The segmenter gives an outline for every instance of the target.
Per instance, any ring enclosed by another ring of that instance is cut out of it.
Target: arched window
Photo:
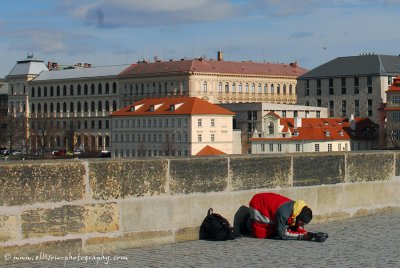
[[[77,95],[81,95],[81,86],[82,85],[78,84],[77,89]]]
[[[95,85],[93,84],[91,84],[91,95],[95,95]]]
[[[44,103],[43,112],[46,113],[47,113],[48,109],[47,110],[48,106],[47,108],[47,103]]]
[[[255,85],[256,84],[252,83],[251,87],[251,91],[254,95],[255,91]]]
[[[115,82],[113,84],[113,92],[114,94],[117,93],[117,86]],[[142,91],[142,93],[143,93],[143,92]]]
[[[248,93],[249,93],[249,86],[247,82],[245,85],[245,92]]]
[[[56,108],[57,113],[61,112],[60,111],[60,103],[57,103]]]
[[[106,83],[105,88],[105,94],[109,94],[109,83]]]
[[[62,109],[63,112],[67,112],[67,104],[65,101],[63,104],[63,111]]]
[[[105,111],[109,111],[110,109],[109,105],[109,101],[107,100],[105,103]]]
[[[207,92],[207,83],[205,80],[203,83],[203,92]]]
[[[53,113],[54,111],[54,104],[52,103],[50,103],[50,112]]]
[[[81,102],[78,102],[77,107],[77,112],[81,112],[82,108],[81,106]]]
[[[102,93],[102,85],[100,82],[98,85],[98,94],[101,95]]]
[[[287,84],[283,85],[283,94],[286,95],[287,93],[286,89],[286,85]]]
[[[234,82],[232,85],[232,92],[236,92],[236,85]]]
[[[91,112],[95,112],[95,103],[93,100],[91,103]]]
[[[31,105],[31,112],[34,113],[35,113],[35,105],[33,102]]]
[[[239,93],[242,93],[242,83],[239,83],[239,90],[238,88]]]
[[[116,111],[117,109],[117,104],[115,100],[114,99],[113,104],[112,111]]]
[[[98,111],[102,111],[103,110],[102,105],[102,101],[99,101],[98,104]]]
[[[57,86],[56,91],[56,95],[59,96],[60,96],[60,86]]]
[[[54,96],[54,89],[52,85],[50,88],[50,95],[51,97]]]
[[[41,113],[41,104],[39,102],[37,107],[38,109],[38,113]]]
[[[41,97],[41,87],[38,87],[38,97]]]
[[[289,85],[289,94],[292,95],[293,93],[292,85]]]
[[[270,122],[268,126],[268,129],[269,135],[273,135],[274,133],[274,123],[272,122]]]
[[[277,88],[277,93],[279,96],[281,92],[280,91],[280,85],[278,83]]]
[[[227,82],[225,85],[225,93],[229,93],[229,85]]]
[[[222,91],[222,84],[220,81],[218,84],[218,92],[221,93]]]
[[[270,89],[270,93],[273,94],[274,94],[274,84],[271,84]]]
[[[108,147],[110,146],[110,137],[108,136],[106,136],[105,141],[105,146]]]
[[[36,88],[32,87],[31,92],[31,96],[34,97],[35,97],[35,89]]]
[[[264,93],[268,93],[268,86],[266,83],[264,86]]]
[[[70,85],[70,95],[73,96],[74,94],[74,86],[72,85]]]
[[[70,102],[70,112],[74,112],[74,103],[72,102]]]
[[[84,95],[88,95],[88,86],[86,83],[84,86]]]
[[[98,138],[98,146],[101,147],[103,146],[103,139],[100,135]]]
[[[67,88],[64,84],[63,89],[63,96],[66,96],[67,94]]]
[[[44,97],[47,97],[47,87],[44,87]]]
[[[262,93],[262,88],[261,84],[258,84],[258,93]]]
[[[88,112],[88,104],[85,100],[84,105],[84,112]]]

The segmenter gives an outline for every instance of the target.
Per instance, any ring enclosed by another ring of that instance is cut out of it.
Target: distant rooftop
[[[79,78],[98,77],[109,76],[115,76],[119,74],[130,66],[128,63],[124,65],[118,65],[104,66],[85,68],[70,69],[66,69],[54,71],[49,71],[43,72],[36,78],[32,81],[56,80],[70,79]]]
[[[46,66],[42,60],[37,59],[32,55],[28,55],[26,59],[18,61],[11,71],[9,73],[7,76],[29,75],[37,75],[43,71],[47,71],[48,70]]]
[[[319,66],[300,76],[299,79],[319,78],[328,77],[352,76],[375,75],[382,75],[395,76],[400,74],[400,56],[386,55],[363,54],[365,55],[343,57],[339,57]]]
[[[244,62],[239,62],[212,60],[206,60],[201,58],[188,60],[184,59],[179,61],[171,61],[133,64],[130,68],[123,72],[120,76],[125,77],[156,74],[157,75],[163,75],[185,73],[191,73],[195,72],[204,73],[239,74],[246,75],[259,75],[290,76],[297,77],[305,73],[307,70],[299,66],[296,62],[288,64],[266,63]]]

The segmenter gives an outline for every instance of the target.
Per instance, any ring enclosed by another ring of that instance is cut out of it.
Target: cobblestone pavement
[[[400,267],[400,213],[391,213],[322,224],[310,224],[307,228],[311,231],[321,231],[329,233],[330,237],[323,243],[304,241],[288,241],[248,238],[246,237],[230,241],[217,242],[211,241],[196,241],[143,248],[138,248],[118,251],[115,255],[127,257],[128,260],[111,261],[107,264],[102,261],[89,261],[85,263],[73,261],[59,261],[55,262],[45,261],[21,264],[22,263],[6,266],[7,268],[16,267],[140,267],[283,267]]]

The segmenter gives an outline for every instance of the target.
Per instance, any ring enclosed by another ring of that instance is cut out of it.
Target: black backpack
[[[228,240],[232,240],[241,235],[236,234],[227,219],[220,215],[221,214],[213,213],[212,207],[208,211],[207,215],[203,221],[200,227],[200,232],[199,237],[200,239],[221,241]]]

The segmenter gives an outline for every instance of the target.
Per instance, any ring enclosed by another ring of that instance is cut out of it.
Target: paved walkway
[[[11,265],[6,268],[17,267],[128,267],[239,267],[400,267],[400,213],[371,216],[343,221],[321,224],[310,224],[308,230],[328,232],[330,236],[326,242],[322,243],[303,241],[295,241],[267,240],[248,238],[242,238],[231,241],[220,242],[206,241],[196,241],[144,248],[139,248],[120,251],[115,255],[124,256],[129,260],[110,261],[106,266],[104,259],[96,265],[96,261],[80,262],[70,260],[66,262],[62,261],[53,262],[47,261]]]

